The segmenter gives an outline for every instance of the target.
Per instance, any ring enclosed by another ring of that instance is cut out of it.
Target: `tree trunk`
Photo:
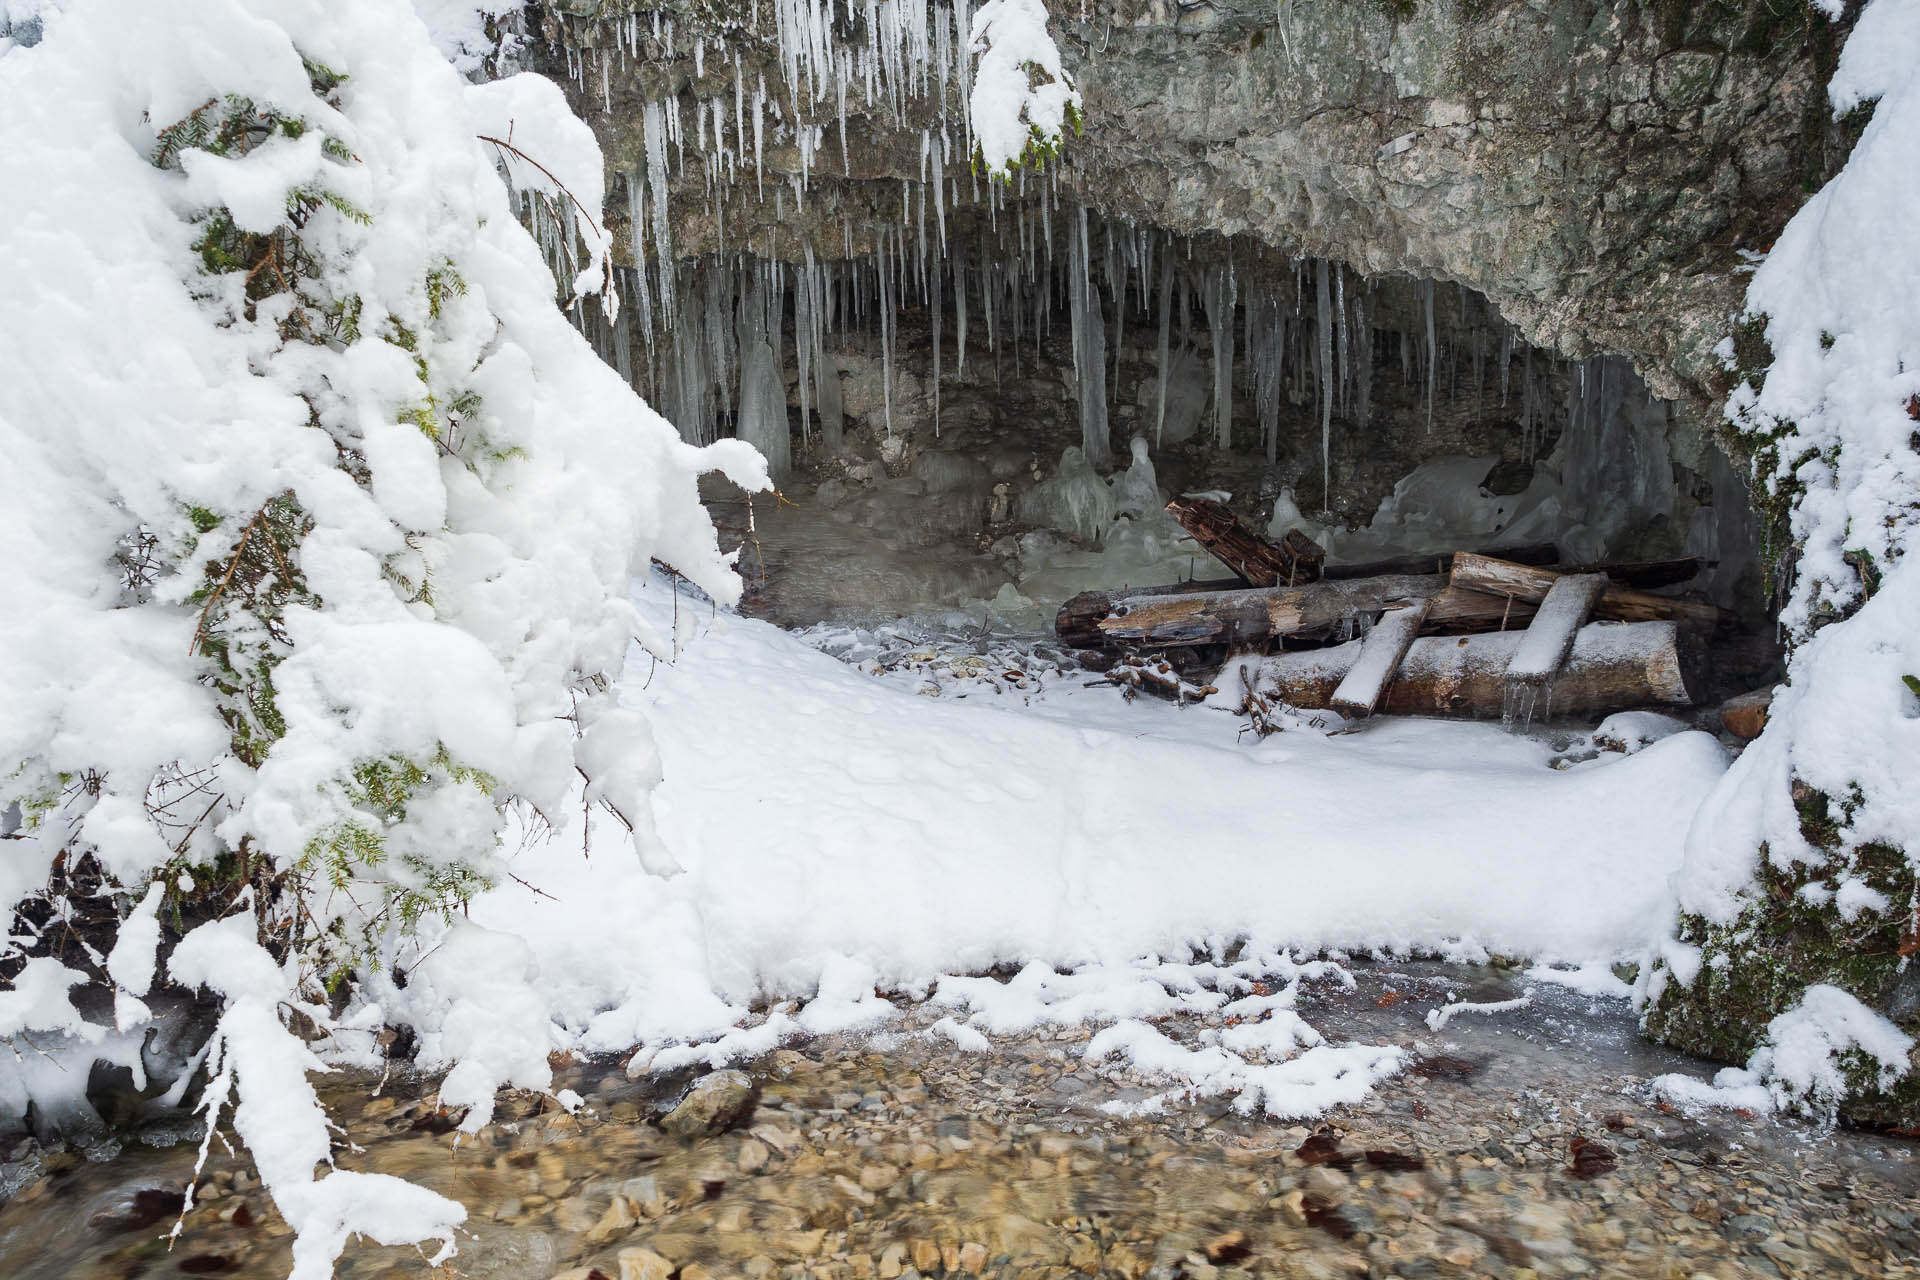
[[[1505,596],[1535,604],[1543,601],[1560,572],[1498,560],[1463,551],[1454,557],[1450,584],[1491,595]],[[1594,610],[1597,618],[1624,621],[1669,620],[1710,628],[1720,625],[1725,615],[1713,605],[1654,595],[1639,590],[1611,585],[1601,596]]]
[[[1363,612],[1378,612],[1400,602],[1432,596],[1443,588],[1445,580],[1434,576],[1391,576],[1371,579],[1233,591],[1128,596],[1112,603],[1112,613],[1095,624],[1105,643],[1144,645],[1241,644],[1276,636],[1302,635],[1325,629]]]
[[[1278,545],[1257,534],[1223,504],[1209,499],[1176,496],[1167,503],[1166,509],[1199,544],[1248,583],[1257,587],[1311,583],[1320,577],[1325,551],[1297,530],[1289,530]]]
[[[1580,629],[1560,675],[1541,690],[1531,706],[1518,708],[1524,714],[1541,716],[1603,712],[1641,706],[1690,706],[1701,683],[1698,651],[1675,622],[1595,623]],[[1456,637],[1423,637],[1412,642],[1379,703],[1379,712],[1471,718],[1498,718],[1515,710],[1508,702],[1506,671],[1526,633],[1511,631]],[[1335,693],[1360,656],[1364,642],[1356,641],[1337,647],[1276,655],[1263,661],[1257,685],[1262,693],[1302,709],[1330,708]]]

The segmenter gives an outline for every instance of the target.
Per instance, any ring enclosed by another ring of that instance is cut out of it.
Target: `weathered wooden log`
[[[1106,643],[1181,645],[1251,642],[1277,636],[1298,635],[1329,627],[1361,613],[1378,612],[1403,601],[1433,596],[1445,586],[1445,580],[1436,576],[1391,576],[1372,579],[1318,583],[1300,587],[1277,587],[1168,595],[1135,595],[1113,602],[1112,612],[1095,625]]]
[[[1363,639],[1358,659],[1346,674],[1332,696],[1332,706],[1344,715],[1359,717],[1371,715],[1420,629],[1431,605],[1431,599],[1421,599],[1384,613]]]
[[[1700,648],[1676,622],[1592,623],[1580,630],[1560,675],[1520,710],[1535,717],[1602,712],[1641,706],[1690,706],[1703,686]],[[1377,709],[1380,713],[1495,719],[1511,712],[1506,671],[1526,633],[1510,631],[1455,637],[1422,637],[1411,644]],[[1341,646],[1275,655],[1262,661],[1257,684],[1264,694],[1306,710],[1329,709],[1335,692],[1360,657],[1364,641],[1355,641]]]
[[[1098,627],[1120,600],[1247,590],[1238,579],[1210,579],[1155,586],[1086,591],[1066,601],[1056,615],[1056,633],[1063,642],[1082,649],[1095,649],[1115,642]],[[1535,600],[1454,585],[1436,595],[1421,634],[1456,634],[1490,630],[1524,629],[1535,613]],[[1456,555],[1403,557],[1361,565],[1335,566],[1323,570],[1322,583],[1391,575],[1410,576],[1428,573],[1447,574]],[[1683,580],[1697,572],[1702,562],[1692,559],[1557,569],[1553,573],[1604,572],[1616,583],[1634,582],[1645,585]],[[1505,562],[1518,562],[1527,557],[1555,560],[1558,552],[1549,544],[1472,554]],[[1684,601],[1669,601],[1667,605],[1705,609]]]
[[[1558,571],[1487,558],[1473,553],[1456,553],[1450,578],[1451,584],[1491,595],[1506,596],[1536,604],[1543,600],[1559,575]],[[1656,595],[1630,588],[1610,585],[1594,607],[1597,618],[1622,621],[1670,620],[1710,628],[1720,625],[1726,615],[1713,605]]]
[[[1562,565],[1557,547],[1549,542],[1498,548],[1474,550],[1474,554],[1492,559],[1546,568],[1560,574],[1603,573],[1615,584],[1645,589],[1680,584],[1696,578],[1706,564],[1699,556],[1666,560]],[[1360,563],[1324,565],[1321,576],[1323,580],[1376,576],[1386,574],[1448,573],[1457,551],[1408,555]]]
[[[1167,502],[1166,509],[1201,546],[1252,586],[1299,585],[1319,579],[1325,550],[1297,530],[1290,530],[1278,544],[1262,537],[1223,504],[1211,499],[1177,496]]]
[[[1188,643],[1247,642],[1267,637],[1259,610],[1251,602],[1251,596],[1261,592],[1216,580],[1190,582],[1158,587],[1083,592],[1064,603],[1056,616],[1056,632],[1063,643],[1085,650],[1136,642],[1101,629],[1101,623],[1123,604],[1129,611],[1140,602],[1179,596],[1204,596],[1228,600],[1229,622],[1217,633]],[[1528,602],[1447,586],[1435,593],[1420,634],[1457,634],[1492,630],[1525,629],[1537,608]],[[1406,582],[1411,575],[1403,575],[1395,581]],[[1212,605],[1196,604],[1203,612]],[[1329,580],[1314,586],[1332,585]]]
[[[1495,596],[1450,585],[1431,598],[1428,613],[1423,624],[1422,635],[1443,635],[1524,629],[1537,611],[1537,605],[1507,597]]]
[[[1448,574],[1456,551],[1441,552],[1410,554],[1351,564],[1329,564],[1322,567],[1322,579],[1346,579],[1398,574]],[[1556,564],[1560,558],[1559,548],[1551,543],[1535,543],[1481,550],[1478,554],[1522,564],[1546,566]]]
[[[1578,630],[1587,624],[1600,597],[1608,586],[1608,579],[1602,574],[1567,574],[1554,581],[1525,632],[1507,672],[1508,682],[1542,687],[1557,676],[1567,658]]]

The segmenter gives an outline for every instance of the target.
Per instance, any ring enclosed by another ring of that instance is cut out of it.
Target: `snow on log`
[[[1175,496],[1165,508],[1196,542],[1249,584],[1258,587],[1310,583],[1320,578],[1326,552],[1300,531],[1291,529],[1277,545],[1258,534],[1222,503],[1206,498]]]
[[[1694,700],[1692,690],[1701,686],[1697,650],[1674,621],[1589,624],[1578,632],[1565,666],[1534,709],[1541,715],[1599,712],[1644,706],[1690,706]],[[1526,633],[1513,631],[1453,637],[1421,637],[1412,643],[1377,708],[1380,712],[1470,718],[1500,718],[1506,712],[1506,673]],[[1261,661],[1257,686],[1262,694],[1303,710],[1329,709],[1336,692],[1361,655],[1365,642],[1356,641],[1336,647],[1280,654]]]
[[[1421,599],[1399,608],[1386,611],[1362,640],[1358,659],[1345,675],[1331,699],[1333,708],[1348,716],[1361,717],[1371,715],[1423,624],[1431,604],[1429,599]]]
[[[1484,593],[1540,604],[1561,574],[1554,570],[1518,564],[1462,551],[1454,556],[1451,584]],[[1625,587],[1610,585],[1596,604],[1595,613],[1599,618],[1622,621],[1670,620],[1712,628],[1720,624],[1724,616],[1720,609],[1708,604],[1657,595]]]
[[[1405,601],[1433,596],[1445,586],[1445,579],[1428,575],[1406,575],[1285,587],[1125,597],[1113,603],[1111,613],[1095,623],[1104,643],[1179,645],[1250,642],[1276,636],[1304,634],[1332,626],[1363,612],[1378,612]]]
[[[1507,672],[1509,682],[1542,687],[1557,675],[1571,650],[1576,634],[1590,619],[1598,601],[1609,585],[1604,574],[1573,574],[1560,577],[1552,583],[1534,618],[1526,630]]]

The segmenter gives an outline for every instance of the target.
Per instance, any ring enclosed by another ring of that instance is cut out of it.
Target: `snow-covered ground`
[[[1301,729],[1256,740],[1226,711],[1123,699],[1079,670],[1029,676],[1025,692],[1004,681],[889,678],[827,655],[783,630],[697,604],[658,578],[637,587],[634,600],[663,634],[698,635],[670,665],[634,650],[620,694],[650,718],[668,773],[653,797],[661,835],[687,873],[666,881],[645,874],[609,817],[528,836],[508,882],[473,906],[473,922],[529,939],[552,1014],[578,1047],[608,1051],[726,1039],[703,1056],[751,1052],[786,1034],[884,1023],[892,1012],[875,987],[954,1004],[953,1039],[1071,1018],[1110,1021],[1224,1002],[1261,976],[1298,979],[1287,953],[1382,947],[1476,956],[1485,950],[1577,965],[1640,954],[1666,906],[1691,815],[1727,767],[1723,748],[1706,733],[1677,732],[1638,751],[1555,770],[1551,744],[1486,725],[1393,719],[1337,735]],[[1349,1099],[1350,1087],[1329,1079],[1323,1092],[1288,1096],[1295,1115]],[[1013,985],[953,980],[1000,966],[1029,967]],[[1130,1030],[1102,1048],[1144,1059],[1156,1051]],[[810,998],[791,1023],[778,1007],[768,1023],[750,1005]],[[1257,1055],[1276,1063],[1318,1038],[1306,1033]]]

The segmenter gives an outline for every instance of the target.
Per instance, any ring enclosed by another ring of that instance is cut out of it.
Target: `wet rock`
[[[650,1249],[635,1247],[621,1250],[618,1256],[619,1273],[618,1280],[670,1280],[675,1269],[674,1265],[669,1259]]]
[[[682,1100],[663,1120],[662,1127],[675,1136],[691,1140],[724,1131],[751,1116],[759,1096],[759,1088],[749,1076],[739,1070],[722,1070],[703,1077],[695,1083]]]
[[[636,1219],[625,1198],[616,1196],[604,1212],[585,1235],[589,1244],[603,1244],[627,1233],[636,1225]]]

